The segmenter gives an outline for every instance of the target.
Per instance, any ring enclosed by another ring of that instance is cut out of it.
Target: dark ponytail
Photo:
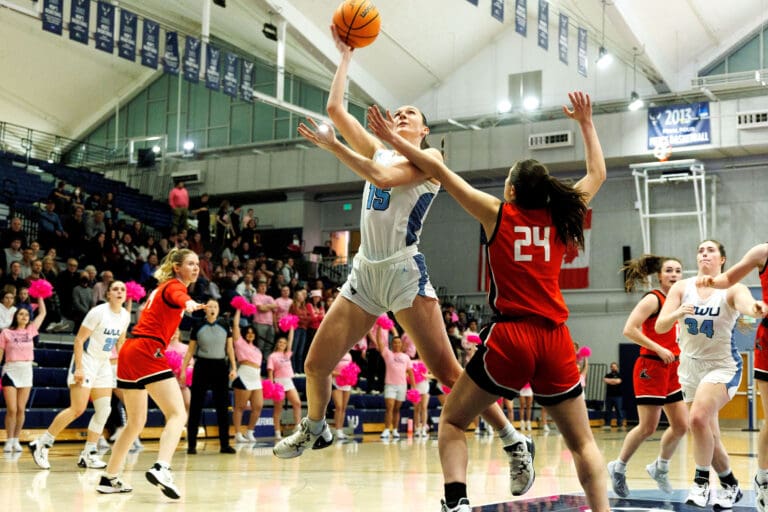
[[[546,167],[536,160],[530,159],[515,163],[510,172],[509,181],[515,188],[515,203],[520,207],[526,209],[540,209],[545,208],[550,211],[553,223],[557,230],[560,240],[567,245],[572,244],[580,248],[584,248],[584,222],[587,211],[587,206],[585,202],[585,194],[566,184],[552,177]]]
[[[423,149],[427,149],[431,147],[427,140],[427,136],[425,135],[421,140],[420,145],[420,149],[425,150]],[[420,111],[422,119],[422,120],[425,127],[428,127],[428,124],[427,119],[424,113]]]
[[[637,258],[627,261],[621,270],[625,273],[625,290],[628,292],[634,291],[638,282],[645,281],[649,276],[659,274],[663,267],[663,263],[670,260],[678,262],[682,265],[682,263],[678,258],[672,257],[659,256],[652,254],[646,254]]]

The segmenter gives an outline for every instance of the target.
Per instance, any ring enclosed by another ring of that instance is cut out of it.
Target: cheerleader
[[[254,431],[256,423],[261,414],[263,403],[263,395],[260,372],[262,361],[262,353],[256,345],[257,334],[252,325],[246,326],[244,337],[241,333],[239,325],[241,311],[236,308],[233,320],[234,351],[238,363],[237,376],[232,385],[234,392],[234,399],[233,420],[236,443],[250,443],[255,442]],[[247,408],[249,400],[251,405],[249,420],[245,434],[241,433],[241,428],[243,413]]]
[[[349,438],[343,431],[346,410],[351,394],[352,385],[339,385],[336,380],[341,374],[343,368],[352,363],[352,355],[347,351],[332,372],[333,380],[332,398],[334,403],[334,412],[335,438],[341,440]]]
[[[293,408],[294,418],[294,424],[298,427],[301,417],[301,402],[293,381],[294,372],[291,360],[293,354],[291,350],[294,334],[294,328],[291,328],[287,338],[282,336],[277,339],[275,346],[275,350],[268,358],[267,366],[268,378],[272,381],[281,384],[284,388],[286,397]],[[282,438],[280,421],[283,405],[282,401],[274,400],[274,410],[273,408],[274,419],[275,438],[278,439]]]

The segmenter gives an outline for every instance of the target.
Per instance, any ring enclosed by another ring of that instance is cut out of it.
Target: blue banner
[[[218,91],[220,88],[220,60],[221,50],[209,44],[206,47],[206,63],[205,76],[206,86],[210,89]]]
[[[578,37],[577,41],[578,45],[577,54],[577,72],[586,78],[587,75],[588,64],[587,45],[588,40],[587,37],[587,29],[579,27],[578,30]]]
[[[100,0],[97,4],[97,21],[95,35],[94,33],[96,49],[112,54],[114,49],[114,28],[115,24],[114,13],[114,5]]]
[[[568,31],[569,19],[566,15],[561,13],[559,16],[559,33],[558,37],[559,59],[562,62],[567,65],[568,63]]]
[[[249,102],[253,102],[253,75],[254,63],[242,59],[242,65],[240,85],[240,91],[241,99]]]
[[[194,83],[198,83],[199,81],[201,52],[200,39],[190,36],[186,36],[185,45],[185,50],[183,62],[183,66],[184,78],[188,81]]]
[[[504,23],[504,0],[491,0],[491,16],[498,20],[499,22]]]
[[[121,8],[120,13],[120,34],[118,42],[118,55],[123,58],[131,61],[135,61],[136,53],[137,29],[137,15]]]
[[[699,102],[687,104],[656,107],[648,108],[648,149],[654,149],[658,147],[678,147],[711,144],[711,132],[709,102]]]
[[[159,25],[155,22],[144,18],[142,38],[141,61],[142,65],[153,69],[157,69],[158,63],[159,47],[158,43],[159,39]]]
[[[225,58],[223,81],[223,92],[227,95],[233,98],[237,98],[238,86],[237,72],[239,67],[239,59],[237,55],[232,53],[226,53]]]
[[[545,0],[539,0],[538,11],[538,46],[548,51],[548,47],[549,9],[549,3]]]
[[[60,35],[62,34],[63,18],[63,0],[44,0],[43,4],[42,19],[42,26],[43,30]]]
[[[525,37],[527,36],[527,0],[516,0],[515,11],[515,31],[519,34]]]
[[[90,1],[91,0],[73,0],[71,6],[69,29],[69,35],[70,39],[87,45],[89,38]]]
[[[175,32],[166,32],[165,43],[165,49],[162,60],[163,64],[163,68],[165,72],[175,75],[179,75],[179,61],[178,38],[178,34]]]

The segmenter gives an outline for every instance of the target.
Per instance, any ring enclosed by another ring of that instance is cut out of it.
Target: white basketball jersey
[[[729,360],[733,358],[734,344],[732,340],[732,334],[739,312],[731,307],[726,300],[727,290],[716,289],[706,300],[699,296],[695,283],[696,278],[688,278],[681,304],[693,304],[695,311],[693,315],[686,315],[678,322],[680,326],[680,336],[679,340],[681,352],[695,359],[706,360]]]
[[[375,261],[386,259],[405,248],[418,243],[423,224],[433,200],[441,187],[428,180],[422,182],[390,188],[381,189],[369,182],[365,184],[361,214],[361,244],[359,250],[365,258]],[[380,149],[372,156],[375,162],[388,167],[403,158],[392,150]]]
[[[108,303],[104,303],[91,309],[83,320],[82,325],[91,330],[91,334],[85,342],[85,352],[94,357],[100,359],[109,359],[113,348],[116,344],[122,333],[126,332],[130,322],[130,314],[123,308],[120,309],[120,313],[116,314],[112,312]]]

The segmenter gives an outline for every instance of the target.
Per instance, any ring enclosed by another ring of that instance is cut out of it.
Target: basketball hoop
[[[654,147],[653,152],[654,156],[661,162],[667,161],[670,157],[672,153],[672,148],[668,141],[664,140],[665,141],[660,142]]]

